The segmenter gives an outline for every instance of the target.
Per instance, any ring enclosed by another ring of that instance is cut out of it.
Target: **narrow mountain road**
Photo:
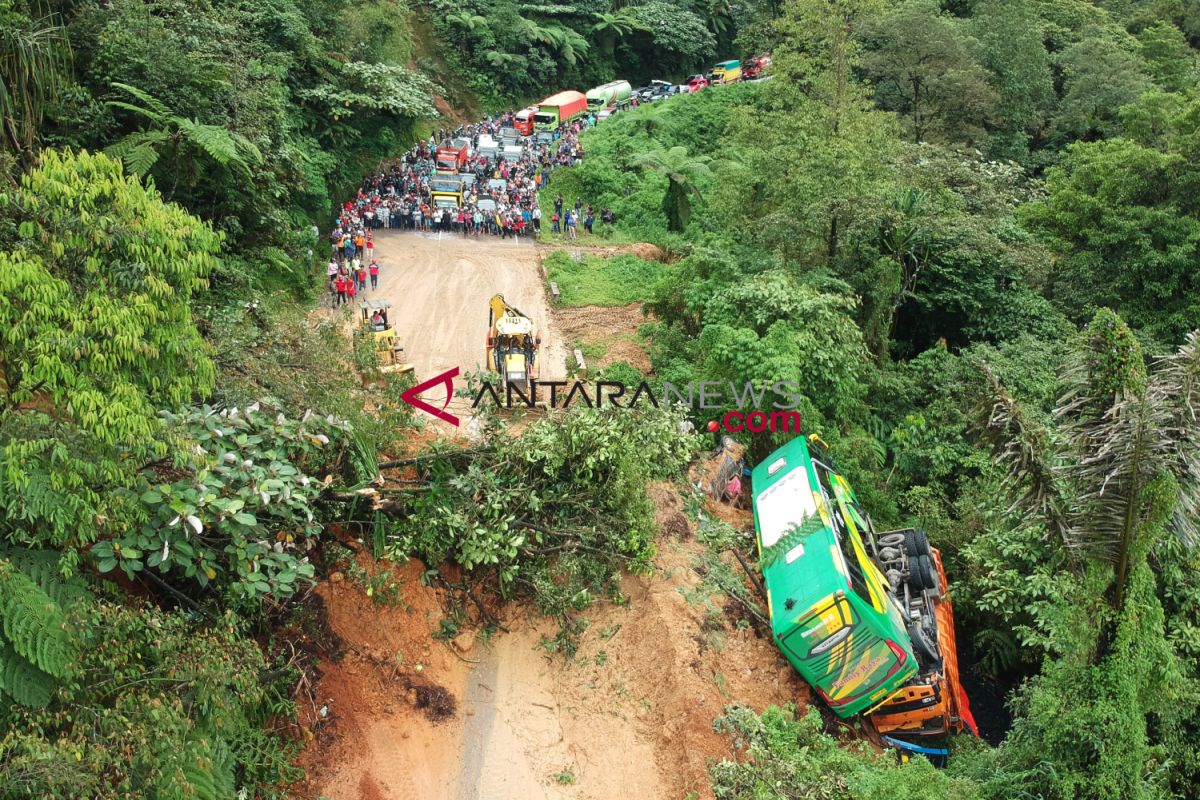
[[[460,235],[418,233],[382,230],[377,233],[375,251],[381,266],[379,288],[366,293],[366,299],[386,299],[392,302],[391,319],[406,350],[406,360],[414,364],[419,382],[457,366],[463,375],[484,368],[489,298],[498,293],[534,320],[542,339],[539,373],[542,379],[561,378],[566,372],[567,346],[553,324],[536,246],[529,241],[503,240],[488,236],[466,239]],[[441,407],[446,398],[443,388],[437,386],[421,396],[434,407]],[[459,417],[469,416],[469,401],[454,398],[448,410]],[[456,388],[466,387],[465,378],[456,379]]]

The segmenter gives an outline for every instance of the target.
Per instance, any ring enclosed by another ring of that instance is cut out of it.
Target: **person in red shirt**
[[[339,274],[335,279],[335,287],[337,295],[337,300],[336,305],[339,307],[347,302],[347,285],[349,282],[343,275]]]
[[[372,291],[377,288],[378,276],[380,267],[377,260],[372,260],[369,267],[369,271]]]
[[[357,288],[365,291],[367,284],[367,268],[360,264],[357,270]]]
[[[347,295],[348,299],[347,302],[353,302],[354,299],[357,293],[355,282],[353,279],[348,278],[346,279],[347,289]]]

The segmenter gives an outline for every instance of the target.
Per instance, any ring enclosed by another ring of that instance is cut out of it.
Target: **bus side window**
[[[832,521],[835,534],[850,576],[851,587],[868,605],[872,603],[869,587],[850,538],[853,534],[845,523],[831,483],[830,472],[824,464],[814,459],[814,465],[824,500]]]

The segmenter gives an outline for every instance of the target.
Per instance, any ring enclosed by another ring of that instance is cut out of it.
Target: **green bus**
[[[870,522],[847,481],[834,469],[819,437],[797,437],[770,455],[752,470],[753,510],[774,641],[791,664],[839,716],[848,717],[876,709],[918,674],[919,667],[904,615],[871,553],[875,550]]]

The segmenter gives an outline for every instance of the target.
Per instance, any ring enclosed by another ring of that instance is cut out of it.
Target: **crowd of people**
[[[344,203],[330,237],[331,251],[328,274],[331,303],[335,308],[377,288],[380,265],[374,254],[374,232],[381,229],[452,233],[466,237],[490,235],[503,238],[532,236],[542,232],[543,218],[537,195],[555,167],[576,165],[584,156],[578,135],[597,121],[593,115],[560,126],[551,136],[522,137],[521,157],[505,159],[501,147],[494,154],[479,155],[480,136],[502,139],[501,132],[513,127],[514,115],[510,112],[450,131],[440,129],[412,147],[384,171],[365,177],[354,198]],[[471,146],[465,166],[460,165],[458,172],[475,178],[462,186],[462,204],[455,208],[437,208],[431,200],[431,183],[438,178],[436,155],[438,146],[453,139],[468,140]],[[549,222],[550,231],[576,239],[579,227],[592,234],[598,218],[593,206],[576,199],[573,207],[565,207],[562,196],[557,196]],[[614,224],[614,215],[608,208],[599,213],[600,224]]]
[[[373,255],[373,232],[382,229],[453,233],[467,237],[489,235],[505,238],[537,235],[544,224],[536,195],[555,167],[576,165],[584,156],[578,135],[595,122],[594,115],[562,125],[552,136],[523,137],[520,157],[505,159],[500,152],[481,156],[477,150],[482,135],[500,138],[502,130],[511,128],[514,122],[511,111],[453,131],[440,130],[413,147],[383,172],[365,177],[355,198],[344,203],[330,237],[331,257],[328,272],[332,302],[335,306],[352,300],[367,289],[367,277],[373,290],[377,284],[379,265]],[[456,208],[436,208],[430,199],[431,182],[437,178],[436,151],[441,142],[462,138],[471,142],[470,155],[458,171],[475,177],[462,187],[462,204]],[[551,231],[575,238],[579,227],[591,233],[597,220],[593,207],[576,200],[574,208],[565,208],[561,196],[549,221]],[[600,222],[613,223],[612,212],[606,209],[600,215]]]

